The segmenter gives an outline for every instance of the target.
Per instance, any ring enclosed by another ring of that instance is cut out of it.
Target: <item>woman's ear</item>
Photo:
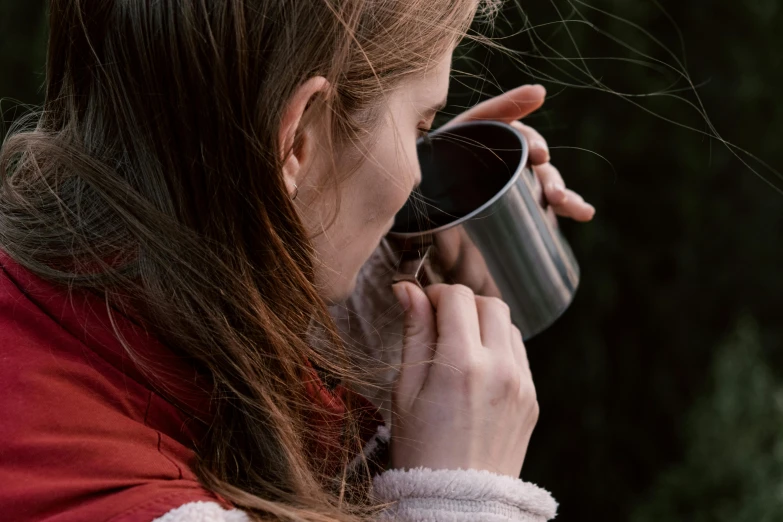
[[[280,156],[283,163],[283,176],[289,194],[294,198],[298,190],[298,186],[302,180],[302,176],[311,160],[307,152],[312,149],[307,146],[308,135],[301,128],[303,115],[313,97],[329,88],[329,81],[321,75],[309,79],[299,86],[289,100],[282,116],[279,138],[279,142],[281,147]],[[301,138],[298,144],[296,139],[301,133]]]

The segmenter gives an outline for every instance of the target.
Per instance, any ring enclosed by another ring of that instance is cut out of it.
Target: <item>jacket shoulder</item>
[[[171,418],[173,406],[135,380],[128,378],[62,327],[0,271],[0,417],[0,508],[4,520],[40,520],[52,517],[60,521],[104,520],[121,521],[151,520],[182,504],[199,500],[220,501],[215,496],[201,487],[190,465],[195,453],[186,445],[157,426],[158,420]]]

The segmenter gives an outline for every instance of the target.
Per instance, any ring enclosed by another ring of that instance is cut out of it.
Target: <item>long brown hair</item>
[[[159,1],[51,0],[45,105],[32,128],[9,136],[0,154],[0,246],[19,263],[50,281],[94,291],[122,310],[132,310],[158,338],[209,376],[214,414],[205,438],[196,445],[196,471],[205,486],[259,517],[307,520],[355,520],[371,512],[331,490],[308,455],[308,402],[300,385],[302,363],[307,359],[349,384],[362,378],[350,364],[323,300],[314,287],[312,247],[282,181],[277,134],[284,103],[305,79],[319,74],[327,77],[332,88],[306,111],[310,118],[331,117],[335,143],[372,129],[374,112],[384,92],[407,75],[423,70],[431,58],[464,35],[480,4],[474,0],[163,0]],[[330,348],[326,354],[307,340],[314,324],[319,326]],[[361,450],[357,447],[344,448],[344,462]]]

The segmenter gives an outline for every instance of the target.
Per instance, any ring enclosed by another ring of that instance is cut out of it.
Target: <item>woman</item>
[[[403,339],[402,367],[393,385],[392,418],[356,390],[376,390],[383,356],[362,329],[341,332],[330,314],[347,310],[372,324],[392,300],[383,237],[419,179],[414,142],[430,125],[447,92],[452,52],[478,11],[490,15],[494,4],[461,0],[167,0],[152,2],[107,0],[52,0],[45,105],[35,128],[7,138],[1,153],[0,254],[0,412],[0,507],[4,520],[110,521],[295,520],[545,520],[554,517],[555,503],[547,492],[517,479],[539,411],[522,341],[502,301],[474,296],[466,287],[396,285],[394,310],[405,319],[387,326]],[[539,134],[517,122],[529,139],[546,196],[560,214],[588,221],[594,209],[564,187]],[[516,121],[543,104],[544,88],[527,85],[478,106],[457,118]]]

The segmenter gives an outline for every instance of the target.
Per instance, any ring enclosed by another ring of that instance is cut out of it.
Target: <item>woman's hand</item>
[[[496,297],[478,297],[467,286],[434,284],[423,290],[411,283],[394,284],[395,295],[405,310],[402,364],[392,395],[392,468],[428,467],[435,469],[482,469],[515,477],[519,475],[539,412],[535,389],[520,331],[511,323],[508,306]],[[537,131],[518,121],[543,106],[546,91],[541,85],[519,87],[482,103],[458,116],[446,125],[475,120],[494,120],[510,124],[523,133],[530,147],[530,162],[543,188],[544,197],[555,214],[581,221],[591,220],[596,210],[578,194],[566,188],[559,171],[550,163],[547,143]],[[489,288],[487,294],[498,295]],[[485,289],[482,284],[470,285]]]
[[[474,120],[493,120],[510,124],[523,133],[530,147],[530,162],[541,183],[547,201],[557,215],[571,218],[577,221],[590,221],[595,213],[594,207],[586,202],[579,194],[567,188],[558,170],[549,162],[550,158],[547,142],[536,130],[518,121],[541,107],[545,101],[546,91],[542,85],[524,85],[485,101],[459,115],[449,122],[444,127],[454,124]]]
[[[405,311],[405,323],[401,371],[392,393],[392,409],[394,417],[392,424],[391,468],[471,469],[484,470],[519,478],[531,435],[538,418],[538,404],[525,348],[520,332],[511,322],[508,306],[498,298],[478,297],[466,286],[434,284],[423,290],[411,283],[399,283],[394,286],[395,294]]]

